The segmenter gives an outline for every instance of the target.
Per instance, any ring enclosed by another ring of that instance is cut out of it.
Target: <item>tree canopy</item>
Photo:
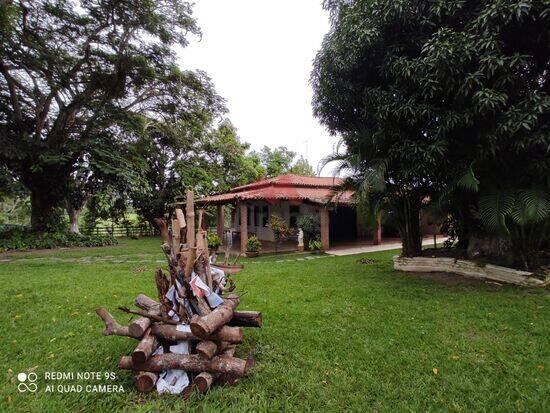
[[[351,182],[371,195],[377,193],[402,211],[414,212],[403,221],[402,236],[415,244],[406,253],[417,254],[420,248],[420,237],[416,228],[419,208],[425,199],[454,200],[447,203],[460,228],[460,237],[466,244],[473,233],[537,223],[550,217],[549,190],[550,149],[549,118],[550,7],[546,1],[487,0],[483,1],[416,1],[412,0],[384,1],[327,1],[332,17],[332,26],[316,59],[312,79],[315,93],[313,104],[315,113],[332,132],[342,135],[345,150],[337,157],[353,170]],[[513,203],[536,220],[509,220]],[[413,228],[414,241],[407,234]],[[527,192],[529,196],[511,196]]]
[[[6,23],[0,27],[0,133],[2,140],[0,162],[31,192],[32,226],[39,230],[48,227],[55,208],[63,204],[71,183],[71,177],[95,161],[95,170],[102,169],[105,175],[124,173],[127,141],[132,134],[127,132],[140,127],[144,116],[156,119],[166,110],[171,111],[174,106],[189,110],[199,104],[208,107],[219,105],[219,100],[205,84],[202,73],[181,71],[176,64],[173,45],[186,45],[188,35],[199,33],[188,3],[180,0],[136,1],[107,0],[101,1],[42,0],[33,2],[21,1],[2,2],[0,9],[1,20]]]

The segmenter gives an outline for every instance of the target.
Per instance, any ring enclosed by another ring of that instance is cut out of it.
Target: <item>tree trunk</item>
[[[70,208],[68,210],[70,222],[70,231],[73,233],[80,234],[79,227],[79,218],[81,211],[80,209]]]
[[[420,200],[412,199],[404,199],[402,202],[402,221],[399,229],[402,242],[402,256],[412,257],[421,255],[422,249],[422,237],[420,223]]]
[[[55,210],[58,205],[55,200],[51,197],[47,188],[35,188],[31,190],[31,226],[34,231],[51,231],[55,229],[55,226],[59,225],[59,217],[55,214]]]

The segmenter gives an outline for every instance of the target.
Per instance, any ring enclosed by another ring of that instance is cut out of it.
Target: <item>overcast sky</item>
[[[265,145],[272,147],[283,145],[307,158],[316,171],[319,160],[330,153],[337,139],[329,135],[313,116],[311,106],[312,91],[309,82],[313,59],[321,44],[324,34],[329,30],[328,13],[321,8],[321,0],[198,0],[194,7],[194,14],[203,33],[202,39],[194,39],[179,55],[182,66],[189,69],[204,69],[214,81],[218,93],[226,99],[229,112],[228,116],[236,127],[242,140],[250,143],[253,149],[259,149]],[[322,175],[330,175],[330,168],[326,167]]]

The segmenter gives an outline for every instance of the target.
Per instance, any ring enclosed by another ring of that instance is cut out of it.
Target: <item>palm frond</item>
[[[479,202],[479,213],[482,222],[487,229],[492,232],[502,232],[509,233],[509,229],[506,225],[506,219],[511,212],[514,205],[514,197],[512,193],[505,191],[501,191],[481,196]]]
[[[479,191],[480,182],[475,175],[472,163],[468,168],[464,174],[457,182],[457,186],[469,191],[474,192]]]
[[[515,195],[515,201],[514,206],[511,212],[511,218],[516,224],[521,225],[535,224],[541,222],[550,218],[550,191],[543,189],[526,189],[517,191]]]

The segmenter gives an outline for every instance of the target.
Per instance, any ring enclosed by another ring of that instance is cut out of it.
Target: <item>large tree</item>
[[[185,194],[185,189],[192,188],[198,196],[227,190],[234,186],[242,185],[258,179],[263,175],[263,168],[246,154],[249,145],[240,142],[235,129],[229,121],[215,122],[214,116],[220,113],[201,110],[180,116],[171,122],[167,120],[162,122],[150,121],[141,133],[136,143],[136,150],[140,159],[146,160],[143,175],[146,185],[130,192],[132,203],[137,212],[148,221],[153,223],[155,218],[164,216],[169,210],[169,204]]]
[[[550,214],[545,192],[548,188],[549,150],[548,118],[549,110],[549,4],[543,1],[486,0],[482,1],[357,1],[327,1],[334,23],[317,57],[313,74],[315,114],[335,133],[341,134],[346,148],[342,157],[352,168],[352,182],[370,194],[377,192],[405,218],[401,223],[405,254],[414,255],[420,251],[418,212],[424,199],[446,196],[453,199],[452,212],[460,219],[462,238],[466,240],[483,227],[485,231],[501,227],[515,214],[518,223],[528,216],[539,219]],[[516,197],[498,191],[515,192]],[[512,213],[512,203],[517,206],[516,213]]]
[[[122,140],[126,135],[122,131],[135,127],[134,123],[145,114],[155,119],[159,107],[172,105],[177,98],[183,98],[202,86],[200,76],[179,70],[175,64],[174,45],[186,45],[186,35],[198,32],[189,4],[180,0],[137,1],[121,0],[45,0],[27,1],[5,1],[0,4],[0,50],[0,162],[29,189],[32,206],[32,226],[36,229],[47,229],[55,210],[66,200],[72,176],[103,142],[107,133],[111,140]],[[111,156],[117,158],[116,148],[125,145],[108,145],[107,150],[113,149]],[[112,162],[109,167],[116,168],[118,162]]]

